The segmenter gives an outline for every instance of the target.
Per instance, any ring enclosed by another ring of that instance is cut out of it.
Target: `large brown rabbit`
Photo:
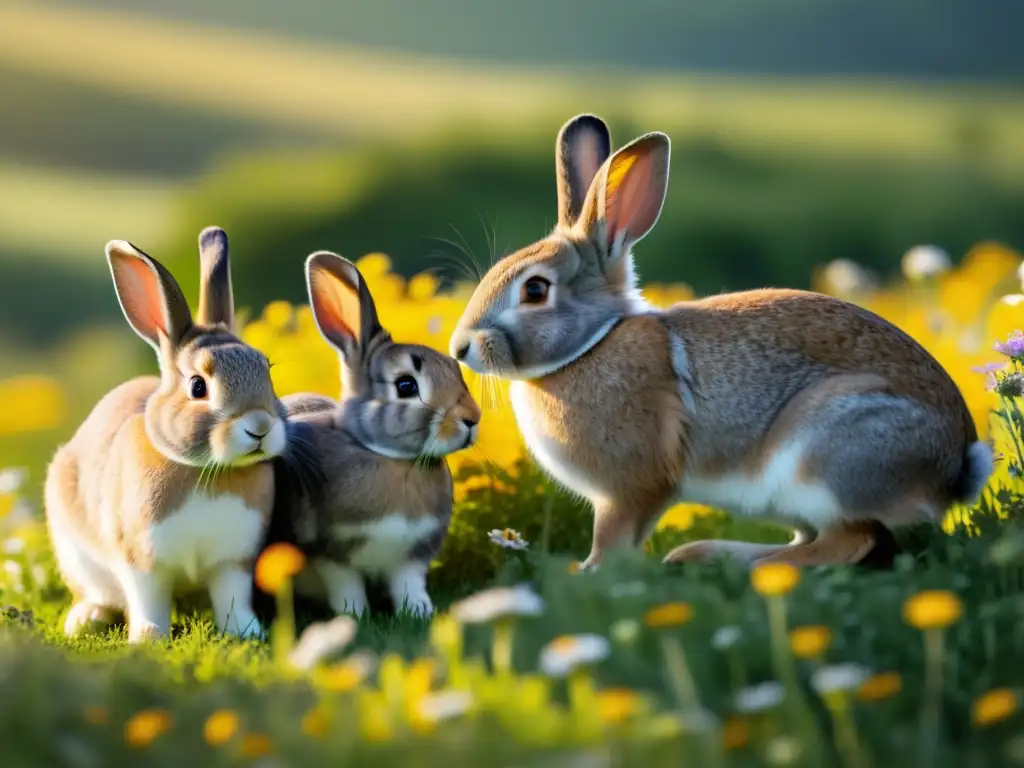
[[[131,642],[169,632],[172,597],[200,588],[208,591],[217,628],[236,635],[258,635],[262,631],[251,607],[251,570],[269,518],[274,496],[271,460],[286,448],[286,412],[272,390],[268,358],[236,337],[226,234],[211,226],[199,236],[203,275],[197,323],[176,281],[161,264],[126,241],[112,241],[105,248],[118,298],[129,324],[156,352],[162,375],[137,378],[119,386],[103,397],[69,442],[59,448],[49,468],[45,491],[46,518],[58,566],[75,599],[64,626],[69,636],[126,611]]]
[[[583,114],[567,122],[557,137],[558,224],[552,234],[502,259],[483,277],[450,341],[451,354],[473,370],[512,379],[511,398],[519,427],[535,459],[560,483],[591,501],[595,512],[592,551],[585,565],[595,565],[610,548],[642,543],[666,508],[679,501],[702,503],[743,515],[774,518],[792,524],[797,535],[788,546],[700,540],[672,551],[666,561],[687,561],[728,553],[747,561],[784,561],[800,565],[861,561],[873,548],[878,530],[920,520],[938,521],[953,502],[975,500],[993,471],[991,447],[981,442],[960,392],[942,367],[908,335],[867,310],[821,294],[792,290],[759,290],[715,296],[659,310],[646,304],[637,285],[631,248],[653,228],[660,215],[668,184],[670,141],[662,132],[644,135],[612,155],[609,130],[599,118]]]

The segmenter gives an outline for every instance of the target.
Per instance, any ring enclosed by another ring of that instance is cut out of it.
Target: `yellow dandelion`
[[[899,694],[902,689],[902,680],[900,674],[893,672],[884,672],[872,676],[867,679],[859,686],[857,695],[862,701],[869,702],[883,700]]]
[[[241,757],[254,759],[268,755],[273,751],[273,744],[271,740],[267,735],[260,733],[248,733],[242,736],[240,751]]]
[[[360,719],[361,731],[364,739],[374,742],[382,742],[390,740],[393,735],[393,729],[387,701],[381,692],[369,692],[362,698],[360,709]]]
[[[794,628],[789,634],[790,643],[793,654],[798,658],[805,659],[820,657],[827,649],[831,642],[832,636],[830,631],[827,627],[814,625]]]
[[[580,573],[582,569],[581,563],[575,561],[570,563],[567,570],[570,575],[575,575]]]
[[[925,590],[907,599],[903,606],[903,617],[906,622],[919,630],[940,629],[948,627],[958,621],[962,614],[963,609],[962,602],[954,593],[946,590]]]
[[[337,693],[342,693],[350,691],[356,688],[362,683],[365,676],[365,670],[358,665],[346,662],[317,670],[315,677],[320,686],[327,690]]]
[[[461,650],[462,638],[461,627],[458,621],[449,615],[445,614],[434,619],[430,627],[430,639],[433,646],[442,652],[450,653]]]
[[[723,746],[728,750],[741,749],[747,745],[750,737],[748,722],[742,718],[736,717],[729,717],[724,722],[722,728],[722,738]]]
[[[211,714],[206,721],[204,727],[204,739],[212,746],[220,746],[230,741],[238,731],[239,725],[239,716],[232,710],[218,710]]]
[[[642,705],[642,699],[640,695],[632,690],[624,688],[610,688],[598,692],[597,697],[598,712],[602,722],[610,724],[620,724],[637,715]]]
[[[782,596],[788,593],[796,586],[800,579],[800,571],[794,566],[787,563],[763,563],[754,566],[751,576],[752,586],[758,593],[766,597]]]
[[[286,582],[302,571],[305,566],[305,557],[302,552],[292,545],[284,543],[277,543],[271,545],[262,553],[257,562],[255,570],[255,580],[260,589],[271,594],[275,594],[281,590]]]
[[[103,725],[109,722],[109,712],[105,707],[94,705],[86,707],[83,713],[83,717],[85,721],[93,725]]]
[[[650,628],[659,629],[678,627],[687,623],[692,619],[693,613],[692,607],[688,603],[678,602],[673,602],[654,607],[645,612],[643,619],[645,624]]]
[[[972,706],[972,722],[979,727],[986,727],[1010,718],[1019,708],[1020,702],[1018,694],[1014,691],[1007,688],[1001,688],[987,692],[975,700]]]
[[[314,707],[306,713],[301,722],[301,730],[308,736],[315,738],[320,738],[324,736],[327,731],[328,725],[327,719],[323,711],[318,707]]]
[[[125,724],[125,740],[128,745],[135,748],[145,748],[171,728],[172,722],[171,715],[164,709],[147,709],[134,714]]]

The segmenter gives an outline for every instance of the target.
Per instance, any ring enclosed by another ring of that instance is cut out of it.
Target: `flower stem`
[[[809,746],[810,758],[809,765],[825,765],[825,759],[819,731],[799,684],[793,657],[790,652],[785,603],[783,596],[768,597],[768,613],[773,663],[776,675],[786,688],[786,703],[791,727],[805,731],[805,743]]]
[[[697,688],[687,662],[683,645],[676,637],[662,633],[661,642],[670,684],[676,697],[684,716],[701,717],[702,708]],[[725,765],[720,727],[705,728],[705,765]]]
[[[288,659],[295,639],[295,622],[291,579],[286,579],[283,585],[276,593],[277,616],[272,626],[272,641],[275,661],[279,668],[283,669],[287,667]]]
[[[931,766],[935,764],[939,738],[942,707],[943,681],[944,633],[942,629],[935,628],[924,631],[926,668],[925,695],[921,718],[921,746],[919,752],[921,759],[920,766]]]
[[[827,697],[828,708],[832,714],[835,727],[835,737],[841,761],[849,768],[864,768],[867,764],[863,754],[857,734],[856,727],[851,713],[846,692],[839,692]]]
[[[511,674],[512,666],[513,636],[513,624],[508,618],[495,620],[493,627],[492,654],[492,662],[494,671],[497,676],[506,677]]]

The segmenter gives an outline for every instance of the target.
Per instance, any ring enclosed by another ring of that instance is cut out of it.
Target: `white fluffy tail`
[[[989,480],[994,470],[994,457],[992,449],[988,443],[981,441],[976,441],[967,450],[961,470],[954,487],[954,499],[969,504],[976,502]]]

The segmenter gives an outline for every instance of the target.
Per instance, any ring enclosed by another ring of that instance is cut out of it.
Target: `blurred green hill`
[[[904,77],[998,80],[1019,83],[1024,75],[1024,53],[1016,42],[1024,22],[1024,4],[1008,0],[676,0],[523,0],[502,3],[477,0],[292,0],[288,3],[265,0],[62,0],[65,4],[143,12],[152,16],[272,31],[307,39],[378,47],[406,52],[522,64],[582,65],[756,74],[813,75],[894,75]]]

